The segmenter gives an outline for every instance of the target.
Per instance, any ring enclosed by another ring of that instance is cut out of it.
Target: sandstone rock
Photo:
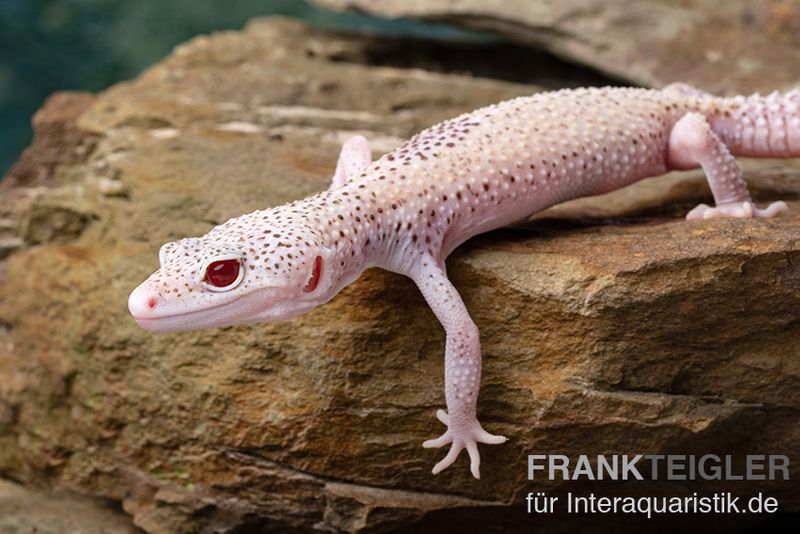
[[[488,2],[480,0],[316,0],[319,5],[339,10],[357,10],[384,17],[404,17],[454,24],[477,30],[488,30],[518,42],[541,47],[567,59],[588,65],[619,79],[647,86],[659,87],[677,81],[688,82],[715,92],[768,91],[800,85],[800,78],[795,67],[800,59],[800,4],[795,0],[773,1],[753,0],[674,2],[670,0],[644,0],[608,2],[603,0],[558,0]]]
[[[47,209],[39,213],[43,220],[38,220],[30,206],[36,199],[43,200],[39,194],[40,188],[55,184],[57,169],[68,170],[76,161],[82,161],[93,148],[93,137],[75,126],[75,119],[93,102],[93,96],[86,93],[58,93],[51,96],[32,119],[36,142],[26,150],[0,183],[4,200],[0,205],[0,260],[26,243],[22,236],[27,235],[32,242],[52,239],[65,232],[74,236],[85,225],[80,221],[87,215],[77,213],[65,205],[60,215],[49,214]]]
[[[91,221],[91,215],[85,212],[81,207],[62,202],[47,193],[32,203],[27,212],[22,231],[25,241],[32,244],[38,244],[46,242],[69,242],[78,238]]]
[[[92,499],[63,492],[52,494],[30,491],[10,482],[0,480],[0,532],[7,533],[70,534],[134,534],[141,531],[132,525],[129,517],[113,508],[111,504],[101,499]]]
[[[24,221],[39,202],[68,202],[93,216],[80,231],[25,243],[0,263],[0,472],[29,485],[68,488],[119,501],[138,527],[151,532],[306,531],[474,530],[478,524],[514,532],[567,530],[584,524],[586,517],[528,516],[521,500],[528,491],[580,491],[594,486],[560,481],[527,482],[525,457],[530,453],[775,453],[800,461],[800,370],[798,366],[800,311],[800,168],[796,162],[747,163],[758,200],[787,199],[792,214],[771,221],[716,221],[687,224],[680,217],[709,193],[697,172],[651,180],[608,196],[566,204],[522,225],[477,238],[459,249],[447,264],[481,331],[486,364],[479,410],[487,429],[511,437],[507,445],[484,448],[481,482],[471,479],[465,458],[435,478],[429,470],[443,452],[423,450],[420,443],[442,431],[433,414],[442,404],[443,333],[409,279],[372,270],[326,305],[291,322],[155,336],[138,329],[125,309],[128,292],[157,266],[157,249],[164,241],[203,233],[228,217],[298,198],[328,186],[341,140],[356,132],[368,136],[381,153],[433,122],[494,101],[536,91],[538,87],[415,69],[371,66],[360,60],[376,40],[323,33],[283,19],[255,21],[244,30],[194,39],[134,81],[120,84],[97,96],[55,139],[66,155],[91,138],[93,148],[47,168],[47,181],[8,180],[2,185],[0,207],[13,198],[30,198],[9,211],[10,220]],[[593,488],[604,493],[680,494],[721,489],[713,483],[602,485]],[[750,483],[742,491],[767,491],[781,500],[781,511],[799,509],[797,481]],[[595,531],[614,530],[614,520],[591,519]],[[126,195],[108,194],[108,180],[119,182]],[[714,517],[712,527],[731,525],[733,519]],[[50,132],[39,131],[31,154]],[[39,176],[34,157],[29,172]]]

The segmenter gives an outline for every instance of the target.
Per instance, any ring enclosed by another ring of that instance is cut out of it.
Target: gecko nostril
[[[140,286],[133,291],[130,295],[128,305],[130,311],[133,316],[145,318],[149,317],[155,313],[156,309],[160,307],[161,299],[157,292],[150,290],[149,288]]]

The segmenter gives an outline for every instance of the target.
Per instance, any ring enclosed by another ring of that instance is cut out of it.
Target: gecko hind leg
[[[337,163],[336,169],[331,184],[331,188],[336,188],[343,185],[364,171],[372,163],[372,157],[371,148],[368,140],[364,136],[357,135],[349,138],[343,143]]]
[[[757,208],[753,203],[737,162],[724,143],[715,133],[704,116],[698,113],[690,112],[683,116],[674,126],[670,134],[668,154],[668,161],[671,168],[676,170],[691,169],[700,166],[704,170],[717,206],[713,207],[701,203],[687,214],[687,220],[718,218],[770,218],[788,209],[783,201],[774,202],[764,209]]]

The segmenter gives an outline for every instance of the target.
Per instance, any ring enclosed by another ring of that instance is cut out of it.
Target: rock
[[[675,2],[668,0],[637,0],[625,2],[608,2],[601,0],[584,0],[488,2],[477,0],[314,0],[320,5],[337,10],[352,10],[389,18],[404,17],[453,24],[476,30],[487,30],[517,42],[543,48],[568,60],[584,64],[621,80],[646,86],[660,87],[680,80],[718,93],[767,91],[798,86],[800,78],[795,67],[800,59],[800,5],[797,1],[735,0],[721,3],[715,0],[697,0],[690,2]]]
[[[67,242],[77,239],[89,224],[91,220],[91,215],[82,210],[80,206],[70,205],[70,203],[55,202],[51,195],[41,196],[39,201],[34,201],[29,208],[22,231],[25,241],[32,244],[38,244],[48,242]]]
[[[75,119],[92,104],[94,98],[91,94],[83,92],[54,93],[33,117],[32,123],[35,135],[35,143],[24,152],[20,158],[8,172],[4,180],[5,188],[9,185],[44,185],[53,184],[56,167],[63,167],[84,159],[93,148],[93,138],[75,126]]]
[[[75,235],[80,233],[90,218],[88,214],[76,212],[72,207],[65,205],[51,213],[49,207],[39,211],[31,206],[39,201],[49,202],[40,192],[60,181],[75,183],[74,180],[60,180],[55,176],[58,168],[64,173],[77,162],[84,160],[94,147],[94,137],[76,126],[75,120],[93,101],[93,96],[87,93],[76,92],[72,93],[57,93],[48,98],[41,109],[33,117],[35,140],[8,172],[0,184],[4,202],[0,204],[0,260],[25,244],[24,235],[33,243],[59,238],[59,234]],[[69,204],[69,199],[62,196],[61,201]]]
[[[290,322],[155,336],[138,329],[127,313],[127,294],[156,267],[158,246],[171,239],[203,233],[227,218],[308,195],[328,186],[342,140],[356,132],[368,136],[381,153],[427,125],[488,103],[536,91],[538,87],[413,68],[373,66],[364,61],[380,40],[326,33],[279,18],[252,22],[245,30],[195,38],[135,80],[105,90],[58,132],[38,131],[37,136],[63,136],[64,154],[92,138],[94,147],[63,163],[29,161],[30,176],[48,176],[39,182],[13,178],[2,185],[0,207],[13,198],[26,198],[11,215],[21,222],[40,206],[70,204],[93,216],[82,230],[22,244],[0,263],[0,472],[28,485],[71,489],[118,501],[137,526],[149,532],[174,532],[472,530],[480,523],[513,532],[585,528],[586,516],[527,516],[522,499],[528,491],[675,494],[730,489],[713,482],[625,485],[527,481],[526,454],[664,453],[785,454],[800,462],[800,370],[797,365],[800,300],[800,168],[796,162],[747,164],[758,200],[788,199],[792,214],[775,220],[684,223],[682,215],[709,192],[697,172],[651,180],[605,197],[573,202],[542,214],[534,221],[474,239],[457,251],[447,265],[481,331],[486,364],[479,413],[488,430],[510,436],[507,445],[483,448],[482,481],[471,479],[465,458],[435,478],[429,470],[444,452],[423,450],[419,443],[442,432],[433,412],[442,405],[443,333],[410,280],[373,269],[325,306]],[[781,510],[798,511],[798,483],[793,480],[747,484],[747,492],[764,491],[780,499]],[[614,530],[621,519],[592,520],[595,531]],[[119,181],[126,195],[107,194],[108,180]],[[735,524],[716,515],[709,529]]]
[[[16,484],[0,479],[0,533],[26,533],[51,534],[71,533],[76,534],[134,534],[141,531],[131,524],[129,517],[113,508],[112,504],[100,499],[92,499],[65,492],[49,494],[27,490]]]

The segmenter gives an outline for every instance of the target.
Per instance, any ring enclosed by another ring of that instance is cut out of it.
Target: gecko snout
[[[159,296],[154,292],[143,286],[139,286],[129,295],[128,307],[131,314],[136,318],[150,318],[158,306],[160,301]]]

